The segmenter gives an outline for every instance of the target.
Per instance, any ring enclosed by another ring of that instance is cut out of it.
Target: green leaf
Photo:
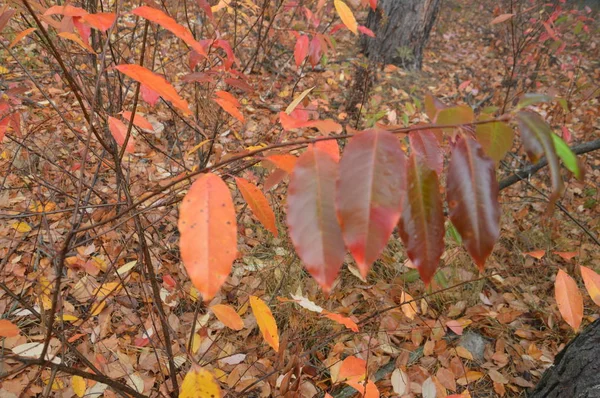
[[[524,147],[530,159],[535,163],[544,155],[547,159],[550,171],[552,184],[552,191],[550,198],[549,211],[554,203],[562,193],[564,189],[564,185],[560,172],[560,166],[552,136],[553,134],[549,125],[543,120],[539,114],[529,111],[519,111],[516,116],[519,126]]]
[[[583,170],[580,166],[578,160],[576,156],[565,142],[559,136],[552,132],[552,137],[556,151],[557,155],[561,158],[566,168],[574,174],[577,179],[581,181],[583,178]]]
[[[498,163],[504,158],[506,154],[512,147],[514,136],[514,131],[510,126],[503,122],[493,122],[495,123],[480,124],[476,126],[476,135],[477,139],[482,146],[487,155],[493,160]],[[487,115],[482,115],[478,120],[488,120],[492,118]]]
[[[460,136],[457,141],[452,153],[448,168],[447,185],[447,198],[449,210],[449,218],[461,236],[465,247],[480,269],[483,269],[487,257],[491,254],[494,245],[499,236],[500,228],[499,224],[500,214],[498,199],[499,187],[496,179],[494,162],[486,156],[480,144],[473,139]]]
[[[406,247],[408,256],[418,270],[424,282],[428,285],[437,268],[444,249],[444,219],[442,199],[440,192],[437,173],[429,167],[422,157],[413,152],[409,159],[407,173],[407,182],[408,186],[401,219],[398,225],[400,236]]]
[[[340,175],[337,187],[336,205],[338,218],[346,246],[353,256],[363,277],[365,277],[370,267],[379,256],[387,244],[392,232],[399,220],[406,191],[406,157],[397,138],[389,132],[379,129],[369,129],[355,135],[347,144],[340,163]]]
[[[462,239],[460,235],[453,224],[449,221],[447,225],[446,234],[447,236],[451,238],[457,243],[460,245],[462,244]]]
[[[437,116],[436,124],[441,125],[449,125],[468,124],[474,122],[474,114],[472,108],[466,105],[460,105],[440,110]],[[455,128],[444,128],[443,131],[448,134],[454,133],[457,129]]]
[[[527,93],[522,96],[517,105],[514,111],[517,111],[525,107],[538,103],[544,103],[551,102],[554,98],[551,96],[545,94],[533,93]]]

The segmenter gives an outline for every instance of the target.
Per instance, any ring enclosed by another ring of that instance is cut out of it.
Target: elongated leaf
[[[583,318],[583,299],[576,283],[567,273],[559,269],[555,282],[555,297],[561,315],[566,322],[576,331],[579,329]]]
[[[409,159],[407,173],[407,181],[408,187],[401,219],[399,223],[399,233],[406,247],[409,258],[417,268],[424,282],[428,285],[436,270],[444,250],[444,237],[445,233],[443,207],[438,178],[436,172],[430,169],[414,152]]]
[[[346,246],[352,254],[363,277],[367,276],[368,270],[384,249],[395,226],[399,220],[406,191],[406,157],[394,135],[384,130],[370,129],[356,135],[348,142],[340,163],[340,174],[336,199],[337,212]]]
[[[489,23],[493,25],[502,23],[509,20],[515,15],[511,13],[512,14],[502,14],[493,19],[493,20]]]
[[[222,98],[215,98],[214,101],[224,110],[232,116],[241,122],[244,122],[244,116],[234,104]]]
[[[288,106],[285,111],[286,115],[290,115],[296,108],[307,96],[315,87],[316,86],[314,86],[310,88],[305,90],[297,96],[294,99]]]
[[[69,17],[80,17],[84,16],[88,14],[83,8],[67,5],[61,6],[57,5],[49,8],[44,12],[44,15],[61,15]]]
[[[491,253],[500,231],[499,223],[500,215],[498,200],[498,183],[496,179],[493,160],[486,157],[480,144],[470,138],[459,137],[457,143],[453,149],[448,171],[447,182],[447,198],[449,209],[449,216],[453,224],[462,237],[465,247],[478,266],[482,270],[487,258]]]
[[[439,112],[447,107],[443,102],[429,94],[427,94],[424,101],[424,107],[427,114],[429,118],[432,123],[436,123],[437,119],[437,116]]]
[[[421,130],[419,131],[411,131],[409,134],[409,139],[411,150],[420,158],[424,161],[429,168],[437,172],[439,176],[442,172],[443,166],[443,153],[436,135],[430,130]]]
[[[9,48],[13,48],[16,45],[25,37],[37,29],[35,28],[28,28],[18,33],[9,45]]]
[[[193,36],[188,29],[178,23],[172,18],[160,10],[146,6],[142,6],[133,10],[133,14],[141,17],[156,23],[171,32],[186,43],[200,55],[206,56],[206,52],[201,44],[195,40]]]
[[[308,35],[301,35],[297,40],[295,45],[294,52],[295,64],[299,67],[308,55],[309,43],[310,41]]]
[[[154,91],[165,99],[173,103],[174,106],[180,109],[183,113],[187,115],[191,114],[187,101],[180,97],[172,85],[161,76],[139,65],[131,64],[122,64],[114,67],[120,72],[141,83],[149,89]]]
[[[82,17],[84,21],[94,28],[103,32],[106,32],[114,23],[116,19],[116,13],[97,13],[95,14],[87,14]]]
[[[477,139],[482,146],[486,154],[493,160],[498,163],[502,160],[508,151],[512,148],[514,137],[514,131],[510,126],[503,122],[496,122],[492,123],[482,124],[476,126],[476,135]],[[491,118],[489,115],[482,115],[479,120],[487,120]]]
[[[329,291],[336,278],[344,260],[345,252],[344,245],[334,206],[336,181],[338,174],[338,166],[334,159],[327,153],[317,148],[310,148],[298,158],[290,179],[288,194],[287,222],[289,229],[289,235],[299,256],[309,272],[324,291]]]
[[[128,128],[123,122],[118,119],[109,116],[108,119],[109,129],[112,135],[119,146],[124,146],[126,136]],[[135,145],[134,140],[131,134],[128,140],[126,148],[126,152],[131,153],[135,153]]]
[[[329,319],[330,319],[338,323],[355,332],[359,332],[359,328],[357,324],[351,319],[347,317],[343,316],[339,314],[329,312],[325,310],[323,310],[322,314]]]
[[[582,277],[587,291],[589,295],[592,299],[596,305],[600,306],[600,275],[589,268],[584,266],[580,266],[581,272]]]
[[[221,390],[218,383],[211,372],[209,370],[193,365],[184,378],[179,395],[179,398],[220,398],[222,395]]]
[[[545,94],[533,93],[527,93],[522,96],[519,101],[515,109],[515,110],[519,110],[530,105],[540,103],[544,103],[551,102],[554,98],[551,96]]]
[[[278,232],[275,220],[275,216],[264,194],[254,185],[248,181],[242,178],[236,177],[235,180],[238,187],[244,199],[248,204],[254,214],[268,231],[269,230],[276,237],[278,236]]]
[[[358,25],[355,18],[353,13],[346,3],[341,0],[334,0],[334,5],[337,12],[345,26],[352,32],[356,35],[358,34]]]
[[[211,310],[219,320],[226,326],[234,330],[239,330],[243,329],[244,325],[243,321],[239,315],[231,306],[222,304],[217,304],[210,307]]]
[[[269,308],[265,302],[259,298],[254,296],[249,296],[250,304],[260,330],[266,342],[277,352],[279,351],[279,338],[277,324]]]
[[[95,54],[95,52],[91,46],[87,43],[82,40],[77,34],[68,32],[62,32],[57,35],[73,42],[77,44],[89,52],[93,54]]]
[[[574,174],[577,179],[583,180],[583,170],[580,166],[579,162],[575,154],[571,150],[565,141],[556,134],[552,133],[552,137],[557,154],[563,162],[566,168]]]
[[[519,126],[525,150],[531,160],[535,163],[544,155],[546,157],[550,170],[552,185],[552,192],[550,196],[550,200],[549,209],[552,209],[552,205],[562,193],[564,189],[564,185],[560,172],[560,167],[555,147],[551,129],[548,125],[537,113],[529,111],[519,111],[516,116]]]
[[[178,223],[180,234],[180,249],[183,262],[194,286],[202,293],[204,301],[212,299],[225,281],[231,270],[232,264],[237,256],[237,231],[235,210],[229,189],[219,176],[209,173],[203,175],[195,181],[182,201]]]

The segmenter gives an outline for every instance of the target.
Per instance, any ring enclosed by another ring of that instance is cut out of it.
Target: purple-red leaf
[[[336,182],[338,174],[338,163],[326,152],[314,147],[309,149],[299,157],[290,178],[288,193],[287,223],[289,228],[289,234],[297,252],[309,272],[325,291],[329,291],[342,265],[345,254],[344,245],[334,206]]]
[[[453,149],[448,169],[447,184],[447,198],[449,209],[449,216],[453,224],[461,236],[465,247],[480,269],[483,269],[486,259],[491,253],[500,231],[499,223],[500,215],[498,200],[498,183],[496,179],[493,160],[486,157],[480,144],[470,138],[460,136]]]
[[[440,174],[442,173],[443,165],[443,154],[436,135],[430,130],[423,130],[419,131],[411,131],[409,134],[409,140],[411,149],[419,158],[423,160],[428,167]]]
[[[369,129],[354,136],[347,145],[340,163],[340,175],[336,200],[337,212],[346,246],[352,254],[364,278],[370,267],[384,249],[395,226],[399,220],[406,190],[406,178],[405,173],[406,157],[394,135],[386,131],[378,129]]]
[[[409,159],[407,171],[407,192],[401,219],[399,223],[399,233],[405,245],[410,259],[417,268],[424,282],[428,285],[435,272],[444,250],[444,219],[442,199],[440,193],[438,177],[435,171],[429,168],[427,164],[414,152]]]

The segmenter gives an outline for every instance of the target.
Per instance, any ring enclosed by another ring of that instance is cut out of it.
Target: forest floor
[[[587,173],[583,183],[565,174],[566,189],[551,217],[546,216],[549,181],[547,169],[502,191],[502,235],[481,274],[453,234],[449,232],[440,270],[427,290],[407,261],[406,253],[396,232],[365,281],[361,280],[350,258],[328,298],[302,267],[286,234],[276,238],[261,227],[248,210],[240,213],[240,257],[229,280],[213,302],[234,306],[246,324],[241,331],[229,330],[199,303],[178,256],[177,192],[166,192],[143,211],[147,236],[161,290],[162,303],[154,303],[144,272],[138,270],[133,221],[110,223],[80,236],[81,244],[69,254],[61,294],[63,316],[56,323],[67,340],[110,377],[149,395],[168,392],[164,380],[168,361],[154,304],[163,305],[170,328],[175,362],[182,367],[190,354],[215,373],[223,387],[242,396],[276,396],[284,374],[294,374],[302,397],[327,391],[336,398],[352,395],[342,383],[332,383],[342,359],[348,355],[362,356],[382,396],[395,396],[392,384],[407,376],[406,397],[422,396],[425,383],[434,384],[439,397],[458,392],[471,397],[524,396],[575,333],[561,318],[554,295],[554,279],[559,268],[578,276],[580,264],[600,272],[600,152],[581,156]],[[286,72],[276,56],[248,79],[264,96],[250,94],[243,102],[247,120],[242,130],[229,129],[221,135],[223,154],[237,151],[236,139],[248,146],[276,142],[277,111],[286,107],[294,94],[315,86],[311,95],[321,115],[358,128],[429,121],[421,108],[425,94],[431,94],[448,104],[468,104],[478,112],[487,107],[511,108],[519,93],[507,93],[506,72],[510,49],[502,26],[492,25],[495,1],[445,0],[425,54],[422,71],[407,71],[391,66],[376,71],[374,87],[363,103],[358,125],[344,105],[352,88],[352,74],[358,61],[354,37],[341,40],[327,67],[305,68],[303,78],[274,76]],[[28,100],[42,104],[29,110],[37,125],[23,141],[36,152],[24,150],[17,140],[5,139],[1,147],[0,174],[4,184],[0,194],[0,255],[2,259],[0,311],[17,320],[22,334],[3,339],[3,351],[31,342],[45,341],[43,314],[51,305],[52,254],[58,240],[69,230],[74,183],[63,173],[77,170],[71,159],[76,153],[64,148],[76,141],[35,90]],[[600,39],[597,22],[583,42],[572,38],[570,46],[538,67],[534,91],[568,99],[571,107],[568,112],[555,104],[537,104],[537,110],[573,144],[600,138]],[[172,120],[168,108],[139,105],[154,125],[163,126],[145,142],[139,139],[140,151],[126,161],[137,196],[189,169],[195,157],[177,147],[192,134],[171,139],[166,132],[186,129]],[[28,368],[0,381],[0,397],[15,397],[25,390],[41,394],[50,379],[55,396],[72,397],[77,386],[71,376]],[[282,351],[278,355],[262,340],[248,306],[248,295],[260,296],[269,304],[280,330]],[[52,71],[17,46],[14,51],[30,65],[66,114],[77,108],[69,90]],[[290,295],[303,297],[333,313],[351,318],[360,329],[359,333],[297,305]],[[97,162],[88,162],[101,199],[115,184],[114,176]],[[499,181],[527,164],[522,150],[516,148],[498,170]],[[116,210],[100,200],[92,203],[84,226],[115,216]],[[268,193],[283,233],[285,184],[278,184]],[[50,347],[69,366],[86,368],[55,338]],[[5,82],[25,81],[13,58],[7,56]],[[584,327],[598,317],[598,306],[585,294]],[[519,88],[531,78],[535,66],[529,65],[516,73]],[[247,179],[263,181],[262,170],[246,172]],[[210,105],[197,104],[211,117],[218,117]],[[234,199],[238,210],[246,209],[239,195]],[[13,371],[18,365],[10,363],[0,371]],[[270,370],[282,368],[274,377],[264,377]],[[60,174],[48,164],[64,165]],[[62,191],[45,190],[49,185],[62,187]],[[112,391],[99,388],[107,396],[115,396]],[[414,297],[414,304],[398,306]]]

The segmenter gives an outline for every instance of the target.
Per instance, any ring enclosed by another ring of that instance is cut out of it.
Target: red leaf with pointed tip
[[[220,177],[211,173],[203,175],[195,181],[181,202],[178,224],[178,228],[180,232],[180,245],[181,257],[190,279],[194,285],[201,293],[205,302],[213,298],[227,278],[231,270],[233,262],[237,256],[237,231],[235,210],[229,189]]]
[[[311,148],[299,157],[290,178],[287,201],[287,222],[289,229],[289,235],[299,256],[307,269],[323,290],[329,291],[336,278],[344,260],[345,252],[344,245],[334,206],[336,181],[338,173],[338,165],[329,154],[317,148]]]
[[[499,223],[500,215],[498,200],[498,194],[499,190],[494,167],[494,162],[485,155],[480,144],[470,138],[460,136],[453,149],[448,169],[447,184],[447,198],[449,209],[449,216],[456,229],[462,237],[464,246],[482,271],[486,260],[491,253],[500,231]]]
[[[132,13],[148,20],[156,23],[169,31],[182,40],[198,53],[198,54],[206,56],[206,53],[203,47],[199,42],[195,40],[193,36],[189,30],[176,22],[177,21],[160,10],[146,6],[142,6],[133,10]]]
[[[83,20],[87,23],[94,28],[103,32],[105,32],[112,26],[116,19],[116,13],[97,13],[95,14],[88,14],[83,16]]]
[[[149,70],[142,66],[134,64],[122,64],[114,67],[120,72],[141,83],[157,93],[165,99],[173,103],[174,106],[180,109],[183,113],[187,115],[191,114],[187,101],[180,97],[172,85],[161,76]]]
[[[308,56],[309,44],[309,37],[305,35],[301,35],[297,40],[295,45],[294,54],[295,62],[297,66],[300,66],[304,60]]]
[[[421,130],[419,131],[411,131],[409,134],[409,140],[411,149],[418,157],[424,161],[429,168],[437,172],[439,176],[442,172],[443,168],[443,154],[436,135],[430,130]]]
[[[267,199],[260,189],[245,179],[239,177],[235,177],[236,183],[244,199],[254,214],[265,228],[271,232],[276,238],[278,235],[278,231],[276,225],[274,212],[271,208]]]
[[[152,106],[155,106],[159,99],[160,99],[160,95],[155,91],[151,89],[147,86],[143,84],[142,84],[140,88],[140,94],[143,100]]]
[[[365,26],[359,25],[357,29],[362,33],[370,37],[374,38],[376,37],[373,31],[371,30]]]
[[[352,137],[346,147],[340,163],[340,175],[336,200],[337,212],[346,246],[352,254],[364,278],[372,264],[379,256],[387,244],[393,230],[399,220],[406,191],[406,177],[405,173],[406,157],[396,137],[387,131],[376,129],[369,129]]]
[[[128,128],[123,122],[118,119],[108,116],[109,129],[112,135],[119,146],[123,146],[127,133]],[[126,152],[131,153],[135,153],[135,145],[134,140],[132,135],[129,136],[126,147]]]
[[[417,268],[424,282],[428,285],[436,270],[444,250],[444,240],[445,230],[442,198],[440,194],[439,183],[436,172],[430,169],[426,163],[414,153],[409,158],[407,173],[407,191],[401,219],[399,223],[399,233],[406,247],[409,258]]]
[[[309,46],[309,60],[311,64],[313,67],[317,65],[320,61],[323,53],[322,50],[322,44],[318,37],[316,36],[312,38],[312,39]]]

